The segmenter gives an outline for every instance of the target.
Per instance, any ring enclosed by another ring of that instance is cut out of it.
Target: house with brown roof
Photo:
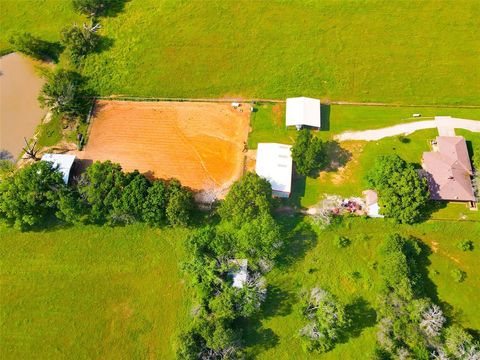
[[[429,187],[432,200],[439,200],[461,202],[471,202],[472,204],[476,201],[471,179],[473,172],[465,140],[462,136],[439,136],[432,143],[432,151],[423,153],[422,160],[422,165]]]

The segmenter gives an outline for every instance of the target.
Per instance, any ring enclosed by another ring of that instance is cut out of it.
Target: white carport
[[[283,197],[289,197],[291,192],[292,172],[291,146],[277,143],[259,143],[258,146],[256,160],[256,173],[270,182],[274,196]]]
[[[51,154],[47,153],[42,156],[41,161],[47,161],[52,163],[54,168],[61,172],[63,177],[63,180],[67,185],[69,180],[70,171],[73,165],[75,159],[75,155],[61,154]]]
[[[286,101],[286,126],[296,126],[298,130],[303,126],[307,126],[320,129],[321,125],[321,109],[320,100],[311,98],[303,97],[298,97],[294,98],[288,98]]]

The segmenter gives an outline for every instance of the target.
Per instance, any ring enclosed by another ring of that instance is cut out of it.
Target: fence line
[[[254,102],[281,103],[285,103],[286,100],[260,98],[181,98],[159,97],[148,97],[126,96],[116,96],[99,96],[95,99],[107,100],[130,101],[157,102],[165,101],[168,102],[218,102],[222,103],[237,102],[249,103]],[[348,105],[361,106],[384,107],[413,107],[424,108],[422,107],[451,108],[480,109],[480,105],[462,105],[440,104],[403,104],[393,103],[371,102],[339,101],[322,100],[322,105]]]

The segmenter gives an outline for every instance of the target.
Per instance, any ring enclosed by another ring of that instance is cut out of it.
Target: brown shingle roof
[[[468,201],[475,201],[475,198],[470,177],[473,173],[465,140],[462,136],[440,136],[436,138],[437,144],[437,151],[427,152],[423,153],[422,161],[423,167],[427,173],[427,179],[429,186],[432,199],[439,200]]]

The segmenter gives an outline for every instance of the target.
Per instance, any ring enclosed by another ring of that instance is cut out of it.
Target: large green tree
[[[397,222],[410,224],[420,221],[424,214],[429,202],[429,194],[426,179],[420,177],[412,164],[408,163],[397,155],[381,155],[375,161],[371,169],[367,174],[366,179],[370,186],[376,189],[379,195],[379,204],[381,207],[381,213],[387,217],[394,219]]]
[[[81,75],[73,71],[61,69],[46,73],[46,82],[42,88],[38,99],[43,107],[47,107],[54,112],[60,114],[73,118],[74,117],[85,115],[90,107],[92,94],[86,88],[86,81]]]
[[[256,174],[248,172],[245,176],[234,184],[217,211],[224,220],[232,222],[234,226],[239,227],[246,223],[251,221],[261,215],[270,213],[272,206],[272,191],[270,183]]]
[[[24,167],[3,179],[0,183],[0,216],[4,217],[17,228],[22,230],[32,226],[43,225],[49,216],[53,214],[56,208],[60,190],[65,188],[61,173],[54,168],[50,162],[40,161]]]
[[[87,55],[95,51],[99,44],[100,40],[100,36],[91,28],[85,25],[81,26],[75,24],[62,30],[62,43],[68,50],[73,64],[78,65],[85,57]]]
[[[73,0],[72,4],[75,10],[88,16],[94,17],[102,15],[113,3],[125,0]]]
[[[109,161],[103,162],[96,162],[87,168],[86,172],[82,174],[78,184],[78,191],[81,197],[90,206],[90,217],[91,221],[101,223],[107,221],[114,208],[114,202],[119,201],[122,197],[122,193],[123,189],[126,184],[126,178],[120,165]]]
[[[165,210],[166,212],[166,217],[170,225],[175,226],[187,226],[191,218],[194,207],[194,201],[192,192],[187,188],[182,186],[178,180],[171,180],[168,184],[168,202]]]
[[[300,130],[293,146],[291,150],[292,154],[292,158],[295,163],[297,172],[302,175],[309,176],[316,176],[321,169],[326,165],[326,145],[321,139],[312,136],[312,134],[308,128]]]

